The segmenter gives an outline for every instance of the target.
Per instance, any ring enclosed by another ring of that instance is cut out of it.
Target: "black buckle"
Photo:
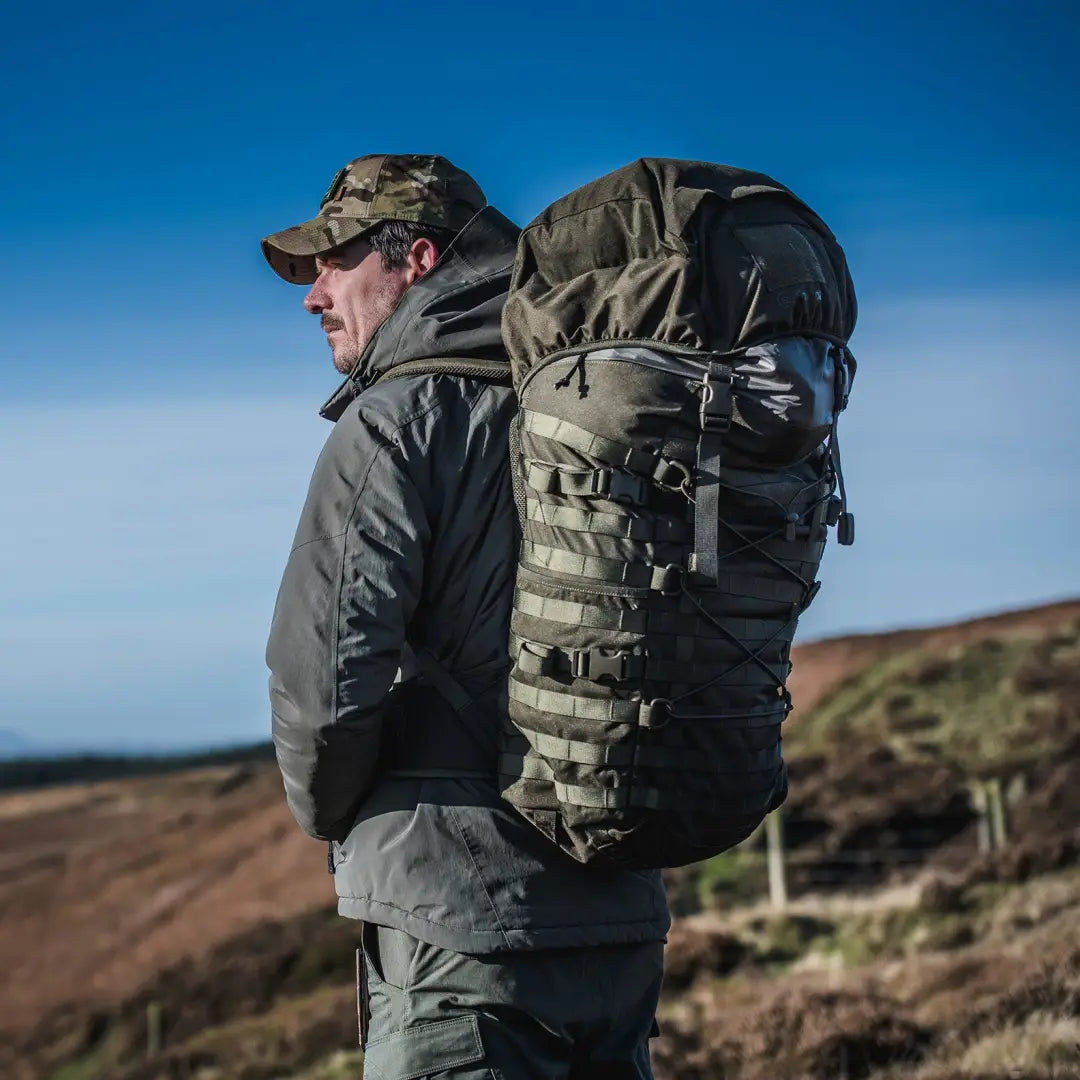
[[[594,495],[628,505],[643,505],[646,501],[646,481],[642,478],[619,470],[609,469],[597,469],[593,475],[592,491]]]
[[[702,399],[700,409],[700,419],[703,430],[718,433],[726,432],[730,428],[732,409],[732,388],[735,376],[731,367],[723,364],[710,364],[702,384]]]
[[[602,649],[574,650],[571,656],[571,674],[576,678],[585,678],[595,681],[605,676],[611,676],[617,681],[638,677],[642,674],[644,666],[644,657],[640,648],[630,649],[606,650]]]

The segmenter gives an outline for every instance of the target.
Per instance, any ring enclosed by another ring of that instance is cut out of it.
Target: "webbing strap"
[[[729,634],[722,634],[703,621],[699,614],[658,610],[648,611],[601,607],[597,605],[542,596],[519,586],[514,594],[514,609],[522,615],[568,625],[604,629],[632,634],[647,634],[668,637],[703,637],[727,639],[730,633],[743,640],[772,641],[776,628],[776,620],[757,619],[719,615]]]
[[[661,656],[647,655],[639,648],[565,648],[532,641],[511,633],[512,650],[516,653],[518,670],[531,675],[563,675],[596,681],[609,677],[618,682],[643,679],[671,683],[702,683],[712,679],[718,672],[715,658],[698,661]],[[751,688],[759,684],[757,680],[741,683],[729,684]],[[772,680],[783,680],[769,669]]]
[[[566,624],[633,633],[644,633],[649,617],[646,612],[617,608],[600,608],[595,605],[545,597],[519,587],[515,592],[514,608],[523,615]],[[693,616],[683,616],[689,620]]]
[[[680,462],[597,434],[566,420],[523,408],[520,414],[522,430],[555,441],[612,466],[626,469],[648,477],[662,486],[678,489],[690,478],[690,470]]]
[[[416,649],[415,656],[418,668],[426,680],[451,707],[459,715],[465,712],[472,703],[473,698],[450,674],[436,659],[428,649]]]
[[[546,569],[615,584],[621,584],[636,588],[648,588],[670,595],[681,591],[686,572],[679,564],[655,565],[581,554],[525,540],[521,548],[521,561]],[[794,604],[802,601],[807,587],[804,582],[771,580],[739,574],[717,573],[709,584],[726,594]],[[716,561],[715,544],[712,557]]]
[[[649,586],[652,575],[652,567],[646,564],[629,563],[621,559],[611,559],[581,554],[524,540],[521,547],[521,557],[522,561],[550,570],[617,584],[623,584],[635,587]]]
[[[807,586],[804,582],[787,580],[769,580],[759,577],[749,578],[745,575],[721,573],[716,576],[715,585],[718,592],[725,595],[782,602],[786,604],[800,604],[805,595]]]
[[[630,765],[634,758],[635,749],[633,745],[619,744],[598,744],[585,741],[559,737],[535,731],[526,731],[524,736],[509,740],[505,748],[507,753],[527,755],[530,749],[545,758],[587,765],[616,767]]]
[[[508,753],[500,756],[498,770],[506,778],[544,781],[552,784],[559,802],[588,808],[609,809],[624,809],[630,806],[659,810],[705,808],[716,805],[715,792],[623,784],[613,787],[590,786],[565,784],[557,780],[549,764],[533,754],[521,755]],[[752,797],[771,792],[775,786],[777,766],[766,769],[745,771],[739,769],[739,774],[745,777],[767,774],[769,779],[764,783],[752,786],[739,784],[739,792],[745,804],[748,799],[753,800],[749,814],[759,814],[758,800]],[[733,828],[739,824],[737,819],[732,821]]]
[[[703,382],[701,407],[699,411],[701,430],[698,443],[694,491],[694,550],[689,562],[690,569],[704,578],[707,584],[716,585],[719,572],[718,558],[720,503],[720,470],[724,436],[731,424],[733,368],[729,365],[710,360]]]
[[[601,498],[629,505],[644,505],[648,499],[648,484],[645,478],[611,468],[571,468],[553,463],[525,458],[525,483],[538,492],[589,498]]]
[[[461,715],[472,705],[477,698],[463,687],[435,657],[431,651],[425,648],[415,649],[415,660],[422,676],[451,707],[456,714]],[[478,679],[488,675],[494,675],[509,668],[509,661],[505,659],[498,659],[468,670],[460,674],[471,679]]]
[[[704,622],[698,614],[662,611],[648,612],[647,633],[651,635],[689,637],[728,638]],[[769,640],[775,630],[776,620],[755,619],[728,616],[720,618],[728,631],[743,640]]]
[[[564,739],[542,733],[529,731],[507,742],[504,756],[534,760],[537,754],[549,760],[588,765],[614,767],[634,766],[675,769],[718,776],[737,776],[758,771],[774,770],[779,762],[779,743],[754,751],[724,751],[724,757],[727,762],[740,764],[735,768],[717,768],[717,760],[701,749],[655,746],[637,746],[624,744],[600,745],[580,740]]]
[[[526,498],[527,519],[545,524],[551,527],[642,541],[682,542],[687,538],[688,530],[685,523],[673,517],[665,516],[646,518],[629,514],[606,513],[544,503],[537,499]]]
[[[519,669],[529,674],[568,674],[575,678],[598,680],[603,677],[612,677],[618,681],[643,677],[647,669],[645,653],[640,647],[628,648],[591,648],[565,649],[524,639],[511,633],[511,650],[516,654]]]
[[[499,771],[506,777],[545,781],[553,785],[556,797],[560,803],[599,809],[623,809],[629,804],[630,787],[626,786],[607,788],[598,786],[570,785],[557,780],[548,764],[542,759],[532,755],[523,756],[504,754],[499,759]]]
[[[638,724],[642,706],[642,702],[589,698],[579,695],[558,692],[531,686],[511,676],[508,693],[511,700],[536,710],[573,718],[606,722]]]

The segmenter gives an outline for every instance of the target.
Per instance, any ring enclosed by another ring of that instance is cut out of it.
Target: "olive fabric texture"
[[[856,303],[843,252],[822,220],[788,190],[765,175],[701,162],[645,158],[583,187],[545,209],[522,233],[502,323],[520,407],[512,432],[515,487],[522,535],[512,624],[509,707],[499,760],[503,796],[568,854],[585,863],[634,868],[686,865],[743,841],[787,795],[780,726],[793,706],[785,686],[797,619],[818,592],[816,577],[829,526],[838,525],[842,544],[854,537],[839,462],[836,419],[846,403],[856,364],[846,344],[854,326]]]
[[[305,832],[329,841],[341,914],[397,929],[438,948],[470,954],[662,941],[670,923],[659,873],[613,872],[582,866],[549,842],[500,797],[496,777],[500,730],[506,709],[507,646],[515,567],[516,523],[506,442],[517,406],[512,389],[483,377],[489,367],[507,364],[499,326],[519,230],[492,206],[475,212],[432,270],[412,285],[369,343],[354,371],[321,410],[335,424],[316,465],[277,600],[268,646],[274,742],[290,808]],[[472,358],[481,368],[473,377],[418,372],[416,365],[448,357]],[[468,707],[455,709],[423,671],[444,672],[468,695]]]
[[[563,350],[598,344],[622,344],[645,340],[653,345],[698,353],[725,352],[801,332],[846,343],[855,325],[856,301],[843,252],[824,222],[784,186],[764,174],[709,163],[666,159],[641,159],[586,185],[552,204],[523,229],[503,321],[504,336],[518,386],[539,361]]]

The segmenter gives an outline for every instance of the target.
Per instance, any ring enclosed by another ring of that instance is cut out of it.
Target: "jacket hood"
[[[564,350],[639,342],[682,351],[724,352],[792,334],[819,334],[844,342],[853,330],[856,311],[854,293],[842,250],[823,221],[787,188],[764,174],[706,162],[641,158],[560,198],[524,228],[503,319],[504,337],[517,385],[543,358]]]
[[[396,308],[377,330],[354,369],[319,412],[325,419],[336,421],[358,394],[378,376],[406,361],[447,357],[506,361],[501,332],[501,315],[510,279],[520,228],[490,205],[477,213],[457,235],[432,269],[405,291]]]

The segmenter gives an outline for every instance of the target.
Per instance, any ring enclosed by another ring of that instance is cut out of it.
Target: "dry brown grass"
[[[669,969],[684,991],[665,1004],[667,1023],[657,1050],[660,1076],[741,1080],[856,1076],[941,1067],[970,1078],[997,1053],[1028,1053],[1041,1080],[1067,1066],[1052,1060],[1079,1011],[1066,965],[1080,955],[1078,886],[1068,875],[1038,876],[1075,863],[1080,841],[1044,836],[1047,822],[1064,822],[1078,804],[1076,763],[1064,755],[1014,813],[1015,844],[1005,853],[972,863],[970,836],[951,863],[945,845],[933,902],[922,879],[859,895],[803,896],[775,923],[765,907],[687,921],[673,932]],[[199,1053],[228,1055],[233,1023],[251,1024],[241,1041],[259,1059],[258,1010],[295,1008],[278,998],[283,976],[272,971],[275,946],[256,931],[270,919],[297,921],[334,901],[321,846],[300,834],[289,817],[276,770],[258,764],[0,796],[0,969],[5,975],[4,1009],[0,1011],[0,1076],[37,1076],[10,1066],[6,1052],[33,1029],[61,1055],[87,1066],[65,1080],[101,1080],[91,1068],[111,1023],[131,1043],[145,998],[169,980],[201,1004],[218,1001],[211,989],[218,982],[241,999],[230,1013],[224,993]],[[814,643],[796,650],[792,689],[801,713],[862,666],[907,648],[942,648],[993,637],[1045,635],[1080,616],[1080,600],[948,627]],[[855,832],[867,818],[910,807],[932,815],[939,793],[927,786],[929,774],[852,752],[849,773],[805,778],[799,793]],[[294,1025],[296,1070],[321,1046],[347,1046],[352,1036],[351,1010],[338,1003],[329,1011],[315,1051]]]

